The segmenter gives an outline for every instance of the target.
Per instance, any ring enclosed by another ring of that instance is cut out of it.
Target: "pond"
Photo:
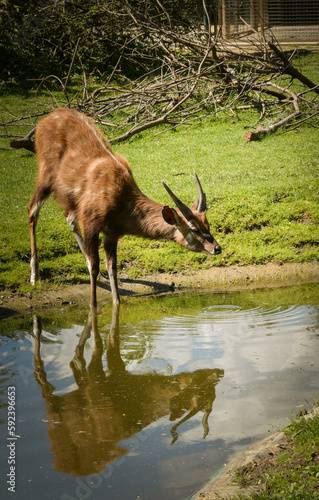
[[[107,303],[97,317],[75,307],[63,307],[59,310],[42,310],[40,315],[14,316],[0,320],[1,418],[1,498],[30,500],[34,499],[185,500],[243,449],[289,422],[303,405],[310,407],[318,397],[319,321],[319,283],[286,288],[228,293],[202,293],[126,300],[118,314]]]

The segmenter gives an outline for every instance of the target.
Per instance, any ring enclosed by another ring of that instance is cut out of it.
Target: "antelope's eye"
[[[198,235],[201,235],[201,232],[198,228],[194,227],[193,232]]]

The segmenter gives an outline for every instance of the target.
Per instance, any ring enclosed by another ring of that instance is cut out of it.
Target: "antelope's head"
[[[197,187],[198,197],[190,208],[181,201],[170,189],[163,181],[164,187],[178,208],[178,210],[166,205],[162,208],[162,214],[165,221],[169,224],[175,226],[178,231],[175,241],[182,246],[192,251],[206,253],[215,255],[221,253],[221,248],[210,232],[210,226],[206,216],[206,196],[202,189],[201,185],[197,176],[196,172],[194,172],[195,180]]]

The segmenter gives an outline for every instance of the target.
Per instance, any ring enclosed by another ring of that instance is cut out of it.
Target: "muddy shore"
[[[272,263],[260,266],[236,266],[203,270],[188,275],[174,274],[159,274],[133,280],[129,279],[122,273],[119,277],[119,285],[122,302],[128,301],[130,297],[146,297],[157,294],[182,293],[194,291],[221,292],[244,290],[262,288],[271,288],[319,282],[319,263],[315,262],[307,263],[291,263],[280,265]],[[14,312],[22,313],[33,310],[70,304],[75,305],[81,305],[88,304],[89,298],[89,279],[86,283],[56,288],[43,289],[39,292],[34,291],[26,294],[14,293],[7,295],[0,295],[0,318]],[[105,303],[111,300],[110,288],[106,279],[101,278],[98,283],[98,302]]]

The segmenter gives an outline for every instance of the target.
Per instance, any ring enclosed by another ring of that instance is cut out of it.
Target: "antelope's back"
[[[74,168],[83,168],[85,163],[89,163],[91,159],[107,154],[110,150],[109,142],[106,138],[95,125],[93,121],[85,115],[75,110],[69,109],[58,108],[40,121],[36,129],[36,150],[39,160],[39,166],[45,163],[56,169],[66,158],[69,162],[76,158],[76,165],[71,166]]]
[[[95,125],[93,121],[85,115],[74,110],[68,109],[57,109],[39,122],[36,132],[36,145],[39,167],[39,177],[49,179],[57,201],[67,212],[77,210],[81,219],[85,211],[92,213],[92,218],[104,219],[106,213],[123,204],[135,186],[131,170],[125,159],[111,150],[108,140]]]

